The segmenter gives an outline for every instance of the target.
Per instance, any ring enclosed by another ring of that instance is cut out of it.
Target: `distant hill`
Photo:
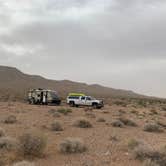
[[[104,98],[119,97],[135,97],[133,98],[143,97],[143,95],[140,95],[135,93],[131,91],[115,89],[102,86],[97,84],[91,85],[89,85],[85,83],[73,82],[74,81],[65,80],[59,81],[46,79],[40,76],[32,75],[30,75],[23,73],[19,70],[13,67],[0,66],[0,100],[5,100],[9,99],[13,100],[20,100],[25,99],[28,89],[35,88],[45,88],[55,90],[58,92],[61,97],[65,98],[68,93],[71,92],[80,92],[84,93],[88,95],[92,95],[96,97]]]

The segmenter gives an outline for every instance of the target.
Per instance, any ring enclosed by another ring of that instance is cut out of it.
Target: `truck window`
[[[85,100],[85,99],[84,95],[82,98],[81,96],[81,100]]]
[[[87,97],[86,100],[91,100],[91,98],[89,97]]]

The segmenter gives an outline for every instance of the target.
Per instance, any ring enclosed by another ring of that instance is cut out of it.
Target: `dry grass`
[[[35,166],[35,164],[31,162],[25,161],[20,161],[22,162],[18,162],[12,165],[13,166]]]
[[[17,121],[17,120],[16,116],[13,115],[9,115],[4,121],[4,123],[11,124],[18,122]]]
[[[69,115],[67,114],[72,113],[72,110],[71,109],[61,108],[56,111],[62,114],[67,115]]]
[[[104,118],[100,117],[97,119],[97,122],[105,122],[106,120]]]
[[[81,153],[85,151],[86,151],[87,148],[86,147],[83,141],[81,140],[83,139],[77,138],[67,138],[61,142],[59,148],[60,146],[60,151],[63,153]]]
[[[149,123],[145,125],[143,130],[149,132],[162,132],[163,131],[158,124],[154,123]]]
[[[16,139],[9,137],[1,137],[0,140],[0,150],[7,150],[8,151],[17,149],[18,145],[18,143]]]
[[[119,120],[113,120],[115,121],[111,122],[111,125],[114,127],[120,127],[120,128],[124,127],[124,123]]]
[[[92,118],[96,118],[96,115],[94,113],[90,112],[86,112],[85,115],[87,117]]]
[[[134,149],[141,144],[141,142],[135,139],[130,139],[128,142],[128,146],[132,151]]]
[[[5,135],[6,134],[4,129],[0,127],[0,137],[4,137]]]
[[[134,154],[135,159],[138,159],[142,161],[149,160],[150,160],[157,165],[158,164],[160,166],[165,166],[166,164],[166,153],[162,151],[157,151],[153,149],[152,148],[145,145],[141,145],[137,147],[136,147],[133,152]]]
[[[60,121],[55,120],[51,125],[51,129],[54,131],[63,131],[63,129],[62,125]]]
[[[46,137],[44,135],[37,133],[31,132],[33,133],[24,133],[19,139],[20,146],[19,151],[19,153],[23,155],[24,156],[28,156],[37,157],[43,155],[44,151],[46,147],[46,142],[47,144]]]
[[[119,119],[124,125],[129,126],[136,127],[137,125],[135,122],[130,119],[124,117],[120,117]]]
[[[160,166],[160,165],[150,159],[148,159],[143,162],[143,166]]]
[[[87,119],[83,117],[76,119],[73,124],[74,126],[82,128],[91,128],[92,126],[91,122]]]

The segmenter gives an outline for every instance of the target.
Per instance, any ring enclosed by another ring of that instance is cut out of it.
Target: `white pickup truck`
[[[103,101],[102,100],[98,100],[90,96],[68,96],[67,99],[67,104],[68,104],[73,107],[76,106],[76,107],[81,106],[92,106],[93,108],[97,108],[99,109],[103,107],[104,105]]]

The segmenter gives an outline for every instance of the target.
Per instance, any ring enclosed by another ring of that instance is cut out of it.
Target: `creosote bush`
[[[85,115],[86,116],[90,118],[96,118],[96,115],[94,113],[90,112],[86,112]]]
[[[0,137],[4,137],[5,135],[5,130],[4,129],[0,127]]]
[[[81,153],[87,150],[87,149],[83,141],[81,140],[83,139],[77,138],[68,138],[64,139],[60,144],[59,147],[61,152],[64,153]]]
[[[104,118],[100,117],[97,119],[97,122],[105,122],[106,120]]]
[[[12,124],[17,122],[17,120],[16,116],[12,115],[10,115],[3,121],[8,124]]]
[[[73,124],[74,126],[82,128],[91,128],[92,126],[91,122],[87,119],[83,117],[76,119]]]
[[[143,130],[149,132],[162,132],[162,130],[158,124],[154,123],[148,123],[147,125],[146,123]]]
[[[119,120],[115,120],[111,122],[111,125],[114,127],[120,127],[120,128],[124,127],[124,123]]]
[[[139,141],[135,139],[130,139],[128,142],[128,147],[132,150],[138,146],[140,145],[140,141]]]
[[[73,111],[70,109],[61,108],[56,111],[65,115],[67,115]]]
[[[158,149],[158,151],[151,148],[151,147],[144,145],[139,145],[139,146],[135,148],[133,152],[135,159],[137,159],[143,161],[147,160],[151,160],[150,164],[151,163],[156,164],[155,166],[159,165],[160,166],[165,166],[166,164],[166,153],[162,151],[159,151]]]
[[[63,129],[62,125],[60,121],[55,120],[51,125],[51,129],[54,131],[63,131]]]
[[[46,137],[42,134],[32,132],[30,133],[24,133],[19,139],[19,143],[20,145],[19,150],[20,154],[23,154],[25,156],[30,156],[34,157],[35,156],[37,157],[42,155],[43,154],[46,147],[46,142],[47,144]]]
[[[35,166],[35,164],[31,162],[26,161],[22,161],[20,162],[16,162],[18,163],[13,164],[13,166]]]
[[[1,137],[0,140],[0,150],[7,150],[8,151],[17,149],[18,143],[16,139],[9,137]]]
[[[125,117],[120,117],[119,119],[124,125],[129,126],[133,126],[134,127],[138,125],[133,121],[131,119],[123,118]]]

